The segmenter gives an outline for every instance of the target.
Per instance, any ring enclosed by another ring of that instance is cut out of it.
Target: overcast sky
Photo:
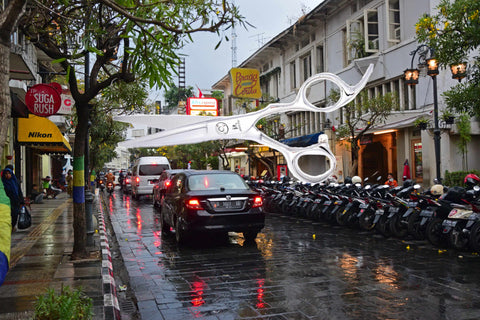
[[[239,26],[234,29],[237,35],[236,46],[237,65],[244,61],[265,43],[293,24],[296,19],[302,15],[302,8],[306,7],[308,13],[324,0],[235,0],[235,4],[240,7],[240,12],[253,27],[244,28]],[[197,93],[197,86],[202,90],[209,90],[211,86],[227,74],[232,65],[232,41],[223,41],[218,50],[213,50],[220,39],[216,34],[202,33],[194,36],[194,43],[187,46],[181,53],[188,55],[185,57],[186,71],[186,85],[194,87]],[[160,100],[164,102],[163,93],[156,91],[150,94],[151,100]],[[230,28],[227,32],[228,39],[232,39]],[[178,86],[178,79],[174,81]]]

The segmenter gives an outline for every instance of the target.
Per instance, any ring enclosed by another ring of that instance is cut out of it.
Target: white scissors
[[[365,86],[373,70],[373,64],[371,64],[358,84],[351,87],[336,75],[331,73],[322,73],[312,76],[303,83],[294,101],[287,103],[274,103],[258,111],[240,115],[216,117],[212,116],[166,115],[158,115],[116,116],[114,120],[136,124],[141,124],[166,130],[158,133],[119,143],[125,147],[154,147],[183,144],[190,144],[213,140],[228,139],[239,139],[250,140],[265,145],[282,153],[286,161],[291,174],[298,179],[305,182],[316,183],[320,182],[332,175],[336,165],[336,159],[330,150],[327,135],[321,134],[318,139],[318,143],[305,147],[294,147],[288,146],[268,136],[255,126],[260,119],[279,113],[297,111],[331,112],[336,110],[352,101]],[[340,99],[333,105],[323,108],[319,108],[310,103],[307,98],[307,89],[322,80],[330,80],[340,88]]]

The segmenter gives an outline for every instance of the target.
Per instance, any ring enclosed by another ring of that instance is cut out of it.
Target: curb
[[[113,272],[113,268],[111,255],[107,237],[106,232],[106,228],[102,209],[100,209],[98,220],[99,231],[100,239],[100,244],[102,255],[102,276],[104,300],[104,319],[113,320],[121,319],[121,317],[116,288]]]

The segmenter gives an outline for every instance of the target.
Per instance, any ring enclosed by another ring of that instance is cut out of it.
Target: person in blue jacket
[[[1,173],[1,178],[5,192],[10,200],[11,214],[11,221],[13,231],[17,223],[19,213],[21,208],[25,203],[22,191],[19,184],[17,179],[13,172],[11,167],[7,166]]]

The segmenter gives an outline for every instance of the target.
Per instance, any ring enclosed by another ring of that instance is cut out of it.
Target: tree
[[[369,98],[367,91],[362,91],[357,101],[353,101],[343,107],[344,123],[336,131],[337,137],[345,139],[349,143],[351,156],[350,174],[354,175],[358,175],[358,155],[360,148],[359,141],[366,133],[370,129],[376,125],[383,123],[393,110],[398,110],[399,106],[398,98],[395,93],[389,93]],[[338,101],[339,94],[337,90],[332,90],[329,97],[331,101]]]
[[[416,23],[416,33],[419,42],[424,43],[433,49],[438,60],[441,66],[448,68],[453,63],[468,62],[468,57],[477,51],[480,45],[480,2],[477,0],[458,0],[452,1],[446,0],[442,0],[438,6],[438,13],[432,16],[425,15]],[[459,111],[459,113],[466,112],[472,116],[480,117],[480,73],[479,69],[480,61],[480,57],[476,56],[470,64],[470,71],[468,75],[468,80],[443,93],[448,108]]]
[[[74,100],[78,122],[75,132],[74,161],[74,243],[72,255],[73,259],[86,257],[86,238],[84,188],[84,164],[85,146],[91,109],[90,101],[114,82],[122,82],[147,81],[151,87],[156,85],[161,88],[170,83],[175,70],[180,60],[178,52],[185,44],[192,40],[191,35],[196,32],[213,32],[220,34],[226,28],[238,22],[243,24],[243,19],[240,15],[236,6],[225,0],[188,1],[182,0],[171,2],[116,1],[112,0],[88,1],[83,0],[63,1],[48,0],[40,2],[30,2],[27,10],[19,23],[19,28],[34,45],[52,59],[56,67],[66,72],[70,90]],[[84,73],[85,85],[84,90],[80,90],[77,77]]]
[[[194,97],[194,93],[193,92],[194,88],[191,86],[189,86],[185,88],[178,88],[178,87],[174,85],[169,88],[169,89],[165,91],[164,96],[166,102],[166,106],[167,110],[171,111],[173,109],[178,107],[179,101],[185,101],[190,97]]]
[[[96,116],[90,118],[91,124],[89,132],[90,137],[89,150],[89,162],[91,167],[99,169],[103,168],[105,163],[109,162],[117,156],[115,149],[119,142],[124,140],[126,131],[128,124],[113,121],[113,114],[120,114],[143,113],[150,111],[154,107],[146,105],[146,101],[148,94],[145,86],[138,82],[128,83],[117,82],[103,90],[102,95],[97,96],[91,104],[92,108],[91,112]]]

